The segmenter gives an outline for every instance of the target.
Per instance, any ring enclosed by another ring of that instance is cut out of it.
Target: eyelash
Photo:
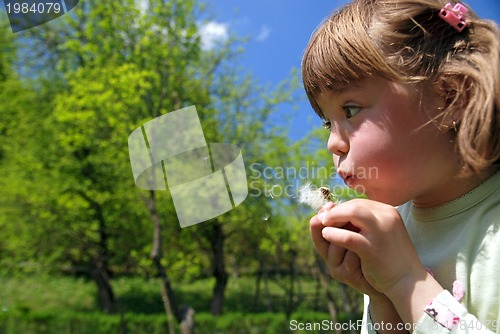
[[[349,119],[355,116],[361,109],[361,107],[354,105],[345,105],[347,106],[343,106],[342,108],[347,119]],[[323,126],[326,130],[330,131],[331,129],[331,122],[327,120],[324,120],[323,122]],[[356,112],[352,113],[351,109],[356,109]]]
[[[347,105],[342,108],[344,111],[345,116],[346,114],[347,119],[349,119],[355,116],[361,109],[361,107],[354,105]],[[356,109],[356,112],[353,114],[352,115],[351,109]]]

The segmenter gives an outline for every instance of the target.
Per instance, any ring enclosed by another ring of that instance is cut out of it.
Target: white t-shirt
[[[421,260],[445,290],[434,299],[432,305],[428,307],[416,327],[414,333],[500,333],[500,177],[500,171],[491,177],[470,192],[459,198],[443,205],[432,208],[417,208],[408,202],[398,208]],[[362,333],[375,333],[366,312],[369,299],[365,296],[365,306],[364,323]],[[456,287],[463,287],[463,293],[455,292],[455,298],[452,294],[454,283]]]

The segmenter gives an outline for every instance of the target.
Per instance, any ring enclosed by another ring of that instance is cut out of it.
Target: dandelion
[[[300,187],[299,192],[299,196],[298,201],[303,204],[307,205],[316,211],[317,211],[327,203],[332,202],[337,203],[338,199],[333,195],[327,187],[322,187],[318,188],[310,182]]]

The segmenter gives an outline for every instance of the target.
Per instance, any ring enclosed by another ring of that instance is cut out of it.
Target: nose
[[[336,129],[332,128],[328,141],[327,146],[329,151],[335,155],[342,156],[346,155],[349,151],[349,147],[348,134],[346,130]]]

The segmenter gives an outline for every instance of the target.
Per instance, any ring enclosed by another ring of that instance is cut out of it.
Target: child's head
[[[426,96],[439,96],[443,102],[438,116],[431,119],[443,129],[448,128],[456,139],[456,147],[466,171],[478,172],[498,162],[500,158],[500,51],[500,36],[494,22],[479,19],[471,10],[468,14],[466,28],[460,33],[438,15],[445,4],[445,0],[354,0],[327,19],[314,34],[304,54],[302,72],[304,86],[308,97],[315,111],[324,119],[323,113],[316,101],[320,94],[334,91],[371,76],[379,76],[392,81],[413,86],[421,95],[424,105]]]

